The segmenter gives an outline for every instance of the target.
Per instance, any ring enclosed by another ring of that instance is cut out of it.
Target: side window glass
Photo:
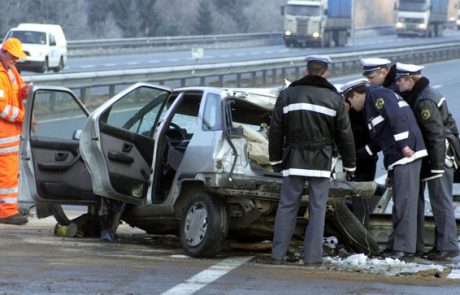
[[[162,110],[164,102],[170,92],[162,90],[143,86],[132,91],[119,100],[101,116],[101,122],[111,126],[123,129],[146,136],[150,136],[150,132],[153,130],[157,123],[157,118]]]
[[[63,91],[39,90],[35,92],[33,109],[32,114],[33,122],[37,122],[32,125],[30,132],[32,137],[35,136],[42,138],[69,140],[73,139],[75,132],[83,128],[87,118],[84,112],[80,107],[71,93]]]
[[[206,100],[204,111],[203,120],[203,130],[205,131],[218,130],[222,130],[221,119],[221,102],[220,95],[212,93],[207,95]]]
[[[56,46],[56,42],[53,34],[49,34],[50,42],[50,46]]]

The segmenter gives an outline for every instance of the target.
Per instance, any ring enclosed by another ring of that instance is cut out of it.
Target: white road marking
[[[441,88],[443,86],[441,85],[433,85],[435,86],[431,86],[436,89],[438,88]]]
[[[168,295],[179,294],[183,295],[192,294],[196,292],[238,267],[250,260],[252,256],[250,257],[235,257],[226,259],[215,265],[193,276],[187,280],[183,283],[179,284],[172,288],[161,294],[163,295]]]
[[[158,63],[161,61],[157,60],[149,60],[148,63]]]
[[[118,65],[115,63],[108,63],[103,65],[105,67],[112,67]]]
[[[173,58],[175,59],[168,59],[168,62],[176,62],[180,60],[177,58]]]
[[[132,62],[127,62],[128,65],[136,65],[140,64],[140,62],[136,62],[134,61]]]
[[[83,68],[93,68],[96,66],[92,65],[83,65],[79,67]]]

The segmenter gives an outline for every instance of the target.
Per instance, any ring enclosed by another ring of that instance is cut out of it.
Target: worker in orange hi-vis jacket
[[[17,38],[10,38],[3,43],[0,53],[0,223],[20,225],[27,223],[27,217],[20,214],[18,209],[18,185],[19,163],[19,152],[20,138],[24,115],[24,99],[27,98],[31,85],[25,83],[15,67],[16,61],[27,56],[22,50],[22,43]]]

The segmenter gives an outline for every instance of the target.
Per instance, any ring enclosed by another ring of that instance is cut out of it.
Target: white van
[[[23,23],[14,28],[10,29],[6,35],[4,40],[14,37],[19,39],[23,44],[23,51],[27,54],[26,58],[20,60],[16,65],[19,70],[25,70],[46,73],[49,69],[53,69],[56,73],[62,71],[67,59],[67,44],[65,36],[61,26],[48,24]]]

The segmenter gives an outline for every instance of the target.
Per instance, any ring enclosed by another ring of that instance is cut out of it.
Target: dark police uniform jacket
[[[407,102],[398,95],[392,91],[383,87],[371,86],[367,88],[364,108],[371,136],[382,149],[384,156],[384,165],[386,169],[390,171],[397,165],[403,165],[414,161],[427,155],[427,151],[424,143],[423,138],[413,113]],[[402,150],[406,145],[414,151],[413,157],[404,157]]]
[[[269,153],[270,161],[273,166],[280,165],[284,176],[296,175],[301,176],[330,178],[333,152],[337,146],[342,157],[344,169],[350,171],[355,171],[355,150],[353,136],[348,116],[345,110],[343,101],[333,85],[324,78],[319,76],[308,75],[294,82],[280,93],[274,109],[269,131]]]
[[[454,133],[458,136],[458,131],[455,120],[449,111],[445,98],[436,90],[429,86],[429,80],[423,76],[415,84],[412,90],[407,94],[407,101],[412,108],[423,135],[429,157],[425,159],[422,168],[422,180],[429,178],[444,171],[444,167],[446,155],[446,143],[447,133]]]

